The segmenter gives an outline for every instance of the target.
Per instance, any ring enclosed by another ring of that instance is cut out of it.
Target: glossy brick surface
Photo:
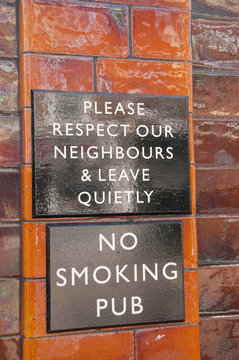
[[[184,9],[190,9],[190,4],[191,6],[190,0],[104,0],[104,2],[117,3],[122,4],[137,5],[156,6],[168,7]],[[103,0],[95,0],[100,2]]]
[[[18,166],[20,159],[20,121],[18,117],[0,116],[0,166]]]
[[[23,342],[23,355],[22,360],[36,359],[37,360],[56,360],[60,359],[75,360],[132,360],[134,359],[134,355],[133,332],[126,331],[119,333],[104,333],[81,335],[74,335],[54,337],[30,340],[25,339]]]
[[[28,278],[40,278],[46,276],[46,228],[45,224],[37,223],[24,223],[22,229],[22,248],[23,246],[22,255],[22,265],[23,277]]]
[[[192,12],[201,14],[208,15],[215,17],[228,17],[233,18],[231,17],[239,18],[239,4],[237,0],[192,0]]]
[[[88,2],[63,0],[58,4],[50,0],[43,0],[39,1],[33,0],[25,0],[21,6],[22,19],[21,28],[21,35],[22,41],[20,44],[21,51],[29,51],[53,53],[104,56],[126,57],[128,54],[128,15],[127,8],[114,5],[100,4]]]
[[[20,263],[20,226],[14,224],[12,225],[1,225],[0,228],[0,277],[7,277],[18,276],[21,274]]]
[[[226,75],[225,73],[221,72],[203,72],[199,73],[194,71],[193,80],[193,88],[194,110],[194,117],[239,117],[239,104],[238,100],[239,96],[239,75],[237,72]]]
[[[18,170],[4,170],[0,169],[0,181],[1,185],[0,194],[1,201],[0,214],[0,220],[19,220],[19,197],[20,187],[19,189],[20,181],[20,176]]]
[[[17,47],[16,26],[16,11],[15,7],[6,6],[4,5],[0,5],[0,57],[17,57]]]
[[[193,60],[194,64],[206,65],[207,66],[212,66],[216,68],[239,69],[239,55],[238,51],[239,31],[239,23],[235,22],[203,19],[201,18],[194,18],[192,21],[192,44]]]
[[[10,337],[6,337],[0,338],[0,348],[1,360],[21,360],[21,341],[20,336],[8,336]]]
[[[201,218],[201,217],[197,219],[197,228],[198,250],[199,264],[207,264],[226,263],[239,263],[239,217],[233,218]]]
[[[163,95],[182,95],[189,96],[189,108],[191,108],[191,65],[188,63],[183,63],[177,62],[173,63],[169,62],[145,61],[141,60],[128,60],[106,59],[99,59],[97,65],[98,87],[98,91],[103,92],[116,92],[123,93]]]
[[[151,359],[164,360],[169,359],[198,360],[200,359],[199,348],[199,326],[180,326],[176,327],[172,326],[173,327],[163,327],[158,329],[152,328],[153,329],[140,330],[136,331],[136,360],[147,360]]]
[[[239,290],[239,266],[231,266],[229,267],[223,267],[201,268],[200,267],[198,276],[199,284],[199,308],[200,314],[212,314],[222,313],[231,314],[239,312],[239,300],[238,296]]]
[[[197,206],[197,213],[214,214],[238,214],[239,204],[239,182],[238,184],[239,170],[237,169],[201,169],[196,170]]]
[[[15,61],[13,60],[1,60],[0,58],[0,112],[6,113],[13,112],[18,110],[18,99],[17,101],[18,93],[18,76],[17,65]]]
[[[23,219],[28,220],[32,219],[32,167],[28,165],[24,166],[22,166],[21,171],[21,214]]]
[[[22,332],[24,336],[29,338],[34,337],[50,336],[53,334],[46,334],[46,280],[31,280],[23,282],[22,293]],[[193,323],[198,322],[198,290],[197,281],[198,281],[196,272],[184,272],[184,280],[185,302],[185,323]]]
[[[195,158],[196,164],[202,166],[234,166],[239,165],[238,140],[239,140],[239,121],[233,122],[228,120],[222,121],[214,121],[205,119],[201,121],[197,120],[194,121],[194,129]]]
[[[93,91],[93,63],[92,59],[69,56],[38,55],[34,54],[26,54],[21,56],[20,66],[21,84],[21,106],[31,106],[31,89],[57,90],[72,91]]]
[[[18,333],[20,329],[19,330],[20,325],[19,316],[19,298],[20,284],[19,280],[13,279],[1,279],[0,282],[0,335],[4,335]]]
[[[161,9],[133,8],[132,11],[132,32],[133,56],[147,58],[182,60],[190,60],[190,51],[191,51],[189,43],[190,27],[190,15],[188,12],[184,12]]]
[[[32,130],[31,123],[31,109],[22,109],[22,153],[23,163],[28,164],[32,162],[32,151],[31,134]]]
[[[225,318],[201,319],[200,324],[200,334],[201,356],[201,360],[238,360],[239,348],[239,317],[230,317],[232,318],[223,317]]]

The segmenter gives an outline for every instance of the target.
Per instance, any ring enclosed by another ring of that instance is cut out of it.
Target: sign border
[[[187,111],[188,133],[188,145],[187,149],[188,159],[187,168],[189,180],[189,210],[184,212],[180,211],[166,211],[162,212],[158,211],[146,212],[137,212],[111,213],[113,212],[105,213],[95,213],[73,214],[47,215],[36,215],[36,204],[35,181],[35,171],[36,167],[35,160],[35,154],[34,119],[34,93],[42,92],[53,93],[78,94],[101,95],[105,95],[109,96],[113,95],[122,96],[138,96],[152,98],[182,98],[186,99],[187,107],[189,102],[188,96],[163,95],[141,94],[134,94],[112,93],[81,92],[77,91],[70,91],[48,90],[32,89],[31,92],[31,119],[32,119],[31,123],[32,151],[32,219],[51,218],[62,218],[93,217],[119,216],[150,215],[158,215],[183,214],[188,215],[192,213],[192,200],[191,187],[192,183],[191,178],[190,155],[190,128],[189,113],[188,108]]]
[[[170,324],[185,323],[185,294],[184,285],[185,279],[184,272],[183,241],[183,220],[166,220],[142,221],[133,222],[135,221],[126,222],[106,222],[98,223],[94,222],[87,223],[89,222],[79,223],[74,222],[60,223],[46,223],[46,301],[46,333],[59,333],[89,330],[96,329],[120,328],[124,327],[135,326],[145,326],[157,324]],[[51,276],[50,271],[50,228],[53,227],[83,226],[105,226],[120,225],[125,226],[132,225],[136,225],[139,224],[161,224],[159,225],[168,224],[176,224],[180,225],[181,237],[180,241],[181,243],[182,269],[182,293],[184,306],[183,307],[183,319],[181,320],[162,321],[162,322],[157,321],[144,323],[140,322],[133,323],[121,325],[113,325],[88,327],[59,330],[51,330],[50,326],[51,320],[51,307],[50,303],[51,299],[50,288],[50,280]]]

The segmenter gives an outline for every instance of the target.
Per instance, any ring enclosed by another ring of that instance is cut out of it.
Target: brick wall
[[[197,196],[197,221],[199,268],[200,333],[201,355],[202,360],[216,359],[221,360],[237,360],[239,355],[239,272],[239,168],[238,146],[239,132],[239,55],[238,49],[239,35],[239,2],[226,0],[222,2],[203,0],[192,0],[192,7],[193,15],[192,24],[194,99],[194,123]]]
[[[20,173],[20,127],[18,97],[18,56],[16,24],[17,14],[15,1],[0,1],[0,182],[1,186],[0,193],[0,288],[0,356],[1,360],[20,359],[20,316],[19,312],[20,294],[20,277],[21,273],[20,258]]]
[[[23,360],[42,359],[46,360],[61,359],[123,360],[130,359],[141,360],[153,358],[162,359],[182,358],[186,360],[199,359],[199,345],[196,226],[194,216],[177,217],[183,220],[184,266],[184,277],[186,322],[178,324],[165,324],[72,332],[57,334],[46,332],[46,237],[45,233],[46,223],[56,222],[56,219],[32,219],[32,168],[31,145],[31,89],[82,91],[90,91],[110,93],[189,95],[192,196],[192,208],[195,215],[195,173],[193,143],[192,108],[192,71],[190,37],[190,27],[191,19],[190,2],[186,0],[140,0],[90,1],[62,0],[56,2],[52,0],[21,0],[20,5],[20,103],[22,118],[23,139],[22,154],[22,217],[23,221],[22,232],[23,251],[22,266],[23,275],[22,298],[22,329],[23,341],[22,356]],[[114,222],[116,218],[108,217],[104,219],[84,218],[67,219],[78,223],[103,221]],[[130,218],[131,221],[145,220],[154,221],[165,217],[138,216]],[[129,217],[117,218],[122,222],[129,221]]]

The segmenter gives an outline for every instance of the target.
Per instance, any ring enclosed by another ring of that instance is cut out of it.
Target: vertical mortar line
[[[128,28],[129,34],[129,57],[132,57],[132,51],[133,53],[132,48],[132,23],[131,19],[132,11],[131,12],[132,8],[131,6],[128,6],[128,24],[129,30]]]
[[[98,92],[97,87],[98,80],[97,75],[97,65],[98,57],[93,57],[93,78],[94,88],[94,92],[96,93]]]
[[[137,331],[133,330],[133,336],[134,344],[133,342],[134,350],[134,360],[136,360],[136,343],[135,338],[136,332]]]

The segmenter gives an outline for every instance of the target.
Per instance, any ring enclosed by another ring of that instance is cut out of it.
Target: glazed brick
[[[4,113],[15,112],[18,110],[18,76],[17,65],[15,60],[4,60],[0,59],[0,112]]]
[[[239,348],[239,317],[225,317],[221,318],[220,317],[216,318],[210,318],[206,319],[202,318],[200,322],[200,338],[201,356],[201,360],[209,360],[213,359],[220,360],[238,360]]]
[[[185,60],[191,60],[190,35],[190,16],[189,12],[150,8],[132,8],[132,34],[133,56],[147,58],[162,59]]]
[[[126,332],[112,333],[104,333],[81,335],[73,335],[30,340],[24,339],[23,342],[23,355],[22,360],[27,360],[31,359],[40,360],[53,360],[62,359],[62,354],[67,354],[67,360],[124,360],[134,360],[134,355],[133,332],[125,331]]]
[[[233,18],[231,17],[239,18],[239,5],[237,0],[223,0],[217,1],[219,0],[214,1],[208,0],[192,0],[192,11],[193,13],[197,13],[205,15],[209,15],[213,17],[228,17]]]
[[[190,167],[190,171],[191,189],[191,212],[194,216],[196,213],[196,170],[195,166],[191,165]]]
[[[239,174],[239,169],[207,169],[199,168],[196,173],[197,205],[197,212],[201,214],[238,214],[239,204],[239,186],[238,182]]]
[[[21,205],[21,214],[23,219],[26,220],[31,220],[32,218],[32,167],[28,165],[24,166],[22,166],[21,171],[21,200],[22,198]]]
[[[199,299],[199,310],[201,315],[204,314],[209,315],[225,313],[227,314],[234,313],[239,313],[239,300],[238,296],[239,290],[239,266],[234,266],[224,267],[220,267],[204,268],[200,268],[198,273]]]
[[[191,109],[191,78],[192,74],[191,69],[191,64],[187,63],[173,62],[159,62],[155,61],[133,60],[101,59],[99,59],[97,65],[98,87],[98,92],[111,92],[139,94],[168,95],[180,95],[189,96],[189,106]]]
[[[196,226],[196,222],[195,218],[185,218],[187,219],[183,219],[183,252],[184,268],[187,269],[196,269],[197,267],[197,241]]]
[[[195,157],[197,165],[206,166],[234,166],[239,165],[238,143],[239,133],[239,121],[231,121],[227,120],[223,121],[214,121],[205,119],[203,120],[198,120],[194,122],[194,130],[195,137],[194,141],[195,147]]]
[[[198,323],[199,321],[199,312],[198,291],[198,272],[196,271],[184,271],[184,286],[185,308],[185,323]]]
[[[41,55],[33,54],[25,54],[21,56],[20,64],[21,86],[21,98],[20,100],[21,106],[31,106],[31,89],[55,90],[70,91],[93,91],[93,60],[88,58],[83,58],[72,56]]]
[[[21,340],[20,336],[8,336],[10,337],[6,337],[0,338],[0,348],[1,360],[21,360]]]
[[[239,32],[239,23],[237,22],[223,21],[198,18],[194,18],[192,21],[192,46],[193,60],[194,64],[199,64],[204,66],[208,66],[216,68],[222,68],[239,69],[239,54],[238,50]]]
[[[0,212],[0,220],[19,220],[19,203],[20,181],[20,176],[18,170],[10,170],[0,169],[0,181],[1,185],[0,192],[1,203]]]
[[[19,280],[13,279],[0,279],[0,335],[5,335],[17,333],[19,332],[19,293],[20,285]]]
[[[17,57],[17,48],[16,27],[16,9],[17,8],[4,5],[0,5],[0,57]]]
[[[32,161],[32,148],[31,135],[32,131],[31,122],[31,109],[25,109],[27,108],[23,109],[22,110],[22,155],[23,163],[26,164],[30,164]]]
[[[22,52],[32,51],[37,52],[86,55],[124,57],[128,56],[128,14],[127,7],[81,1],[75,2],[64,0],[58,5],[55,1],[47,0],[25,0],[20,6],[21,32],[20,38],[22,39],[20,46]]]
[[[222,72],[215,72],[211,71],[205,72],[198,72],[194,71],[193,80],[193,87],[194,109],[194,117],[239,117],[239,104],[238,100],[239,96],[239,77],[237,72],[235,75],[228,75]]]
[[[23,282],[22,291],[22,332],[25,337],[30,338],[49,336],[53,335],[46,333],[46,280],[42,279],[43,280],[31,280]],[[198,280],[196,271],[189,272],[185,271],[184,274],[185,309],[185,323],[197,323],[199,319],[198,316]],[[80,331],[80,333],[89,332],[90,330]],[[109,330],[106,327],[104,330]]]
[[[45,224],[39,223],[24,223],[22,230],[22,246],[23,250],[22,257],[22,265],[23,277],[28,278],[37,278],[46,277],[46,228]]]
[[[199,264],[235,263],[239,263],[239,218],[220,218],[215,217],[213,218],[197,218],[197,228],[198,250]]]
[[[198,360],[200,359],[199,348],[199,328],[196,324],[195,326],[176,326],[148,329],[136,331],[136,360],[147,360],[151,359],[164,360],[169,359]]]
[[[17,117],[4,116],[0,116],[0,166],[9,166],[13,167],[19,165],[20,157],[20,129],[19,118]]]
[[[11,225],[6,225],[2,224],[4,225],[0,225],[0,277],[9,277],[18,276],[21,274],[20,263],[20,226],[15,224]]]
[[[138,5],[155,6],[159,6],[173,8],[186,9],[190,9],[191,7],[191,2],[188,0],[104,0],[104,2],[117,3],[121,4]],[[100,2],[103,0],[95,0]]]

